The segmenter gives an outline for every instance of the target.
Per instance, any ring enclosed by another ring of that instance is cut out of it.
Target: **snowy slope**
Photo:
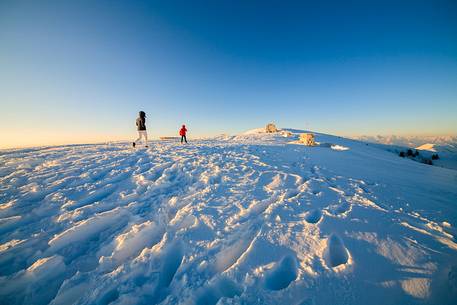
[[[395,136],[362,136],[355,139],[367,142],[383,144],[386,144],[387,149],[392,150],[393,147],[395,151],[405,150],[408,148],[416,149],[421,151],[423,156],[429,158],[436,153],[439,155],[439,160],[433,160],[433,165],[457,170],[457,137],[455,136],[413,136],[409,137]]]
[[[457,170],[457,143],[441,145],[432,143],[426,143],[415,148],[423,153],[421,154],[430,156],[436,153],[439,157],[439,160],[434,160],[434,165],[448,168]]]
[[[295,144],[300,131],[291,130],[293,137],[272,134],[254,133],[196,141],[184,146],[171,142],[155,142],[149,150],[141,149],[133,150],[126,142],[107,145],[81,145],[0,151],[0,304],[335,304],[451,304],[457,296],[457,171],[423,164],[399,157],[383,149],[357,141],[317,133],[318,147],[311,147]]]

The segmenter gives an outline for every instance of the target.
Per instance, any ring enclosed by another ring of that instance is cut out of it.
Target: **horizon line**
[[[0,151],[9,150],[32,149],[51,147],[73,146],[88,145],[99,145],[104,144],[128,142],[132,142],[132,139],[113,139],[109,140],[97,140],[85,142],[80,141],[70,142],[57,142],[51,143],[35,144],[15,146],[5,146],[0,144]],[[310,132],[318,133],[332,136],[336,136],[354,140],[364,140],[359,138],[368,137],[374,138],[377,137],[386,137],[415,138],[427,138],[452,137],[457,137],[457,133],[453,134],[372,134],[374,135],[366,134],[349,135],[337,134],[333,134],[324,132],[312,131],[310,129]],[[188,139],[198,140],[211,139],[221,135],[234,136],[242,134],[243,133],[231,134],[225,133],[221,133],[217,135],[200,136],[194,137],[189,137]],[[160,139],[160,136],[156,137],[153,137],[148,140],[151,142],[162,141],[167,141]],[[291,128],[279,128],[283,129],[306,130],[301,129]]]

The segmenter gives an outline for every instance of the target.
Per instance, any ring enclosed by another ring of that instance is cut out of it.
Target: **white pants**
[[[139,138],[134,141],[135,143],[139,141],[143,138],[144,138],[145,145],[148,145],[147,140],[148,142],[147,135],[147,131],[145,130],[139,130],[138,132]]]

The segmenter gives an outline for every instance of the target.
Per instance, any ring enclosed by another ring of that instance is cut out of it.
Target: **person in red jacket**
[[[182,144],[184,140],[186,144],[187,142],[186,136],[187,130],[185,125],[182,125],[181,130],[180,128],[179,134],[181,137],[181,142]]]

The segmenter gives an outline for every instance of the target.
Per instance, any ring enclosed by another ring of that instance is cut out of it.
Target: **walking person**
[[[182,144],[184,140],[187,145],[187,142],[186,135],[187,131],[186,126],[183,124],[179,132],[179,134],[181,137],[181,144]]]
[[[146,115],[144,111],[140,111],[139,113],[139,117],[136,120],[136,124],[138,132],[139,137],[132,143],[133,147],[137,146],[136,145],[136,142],[140,141],[143,137],[146,149],[148,146],[149,148],[148,143],[146,127]]]

